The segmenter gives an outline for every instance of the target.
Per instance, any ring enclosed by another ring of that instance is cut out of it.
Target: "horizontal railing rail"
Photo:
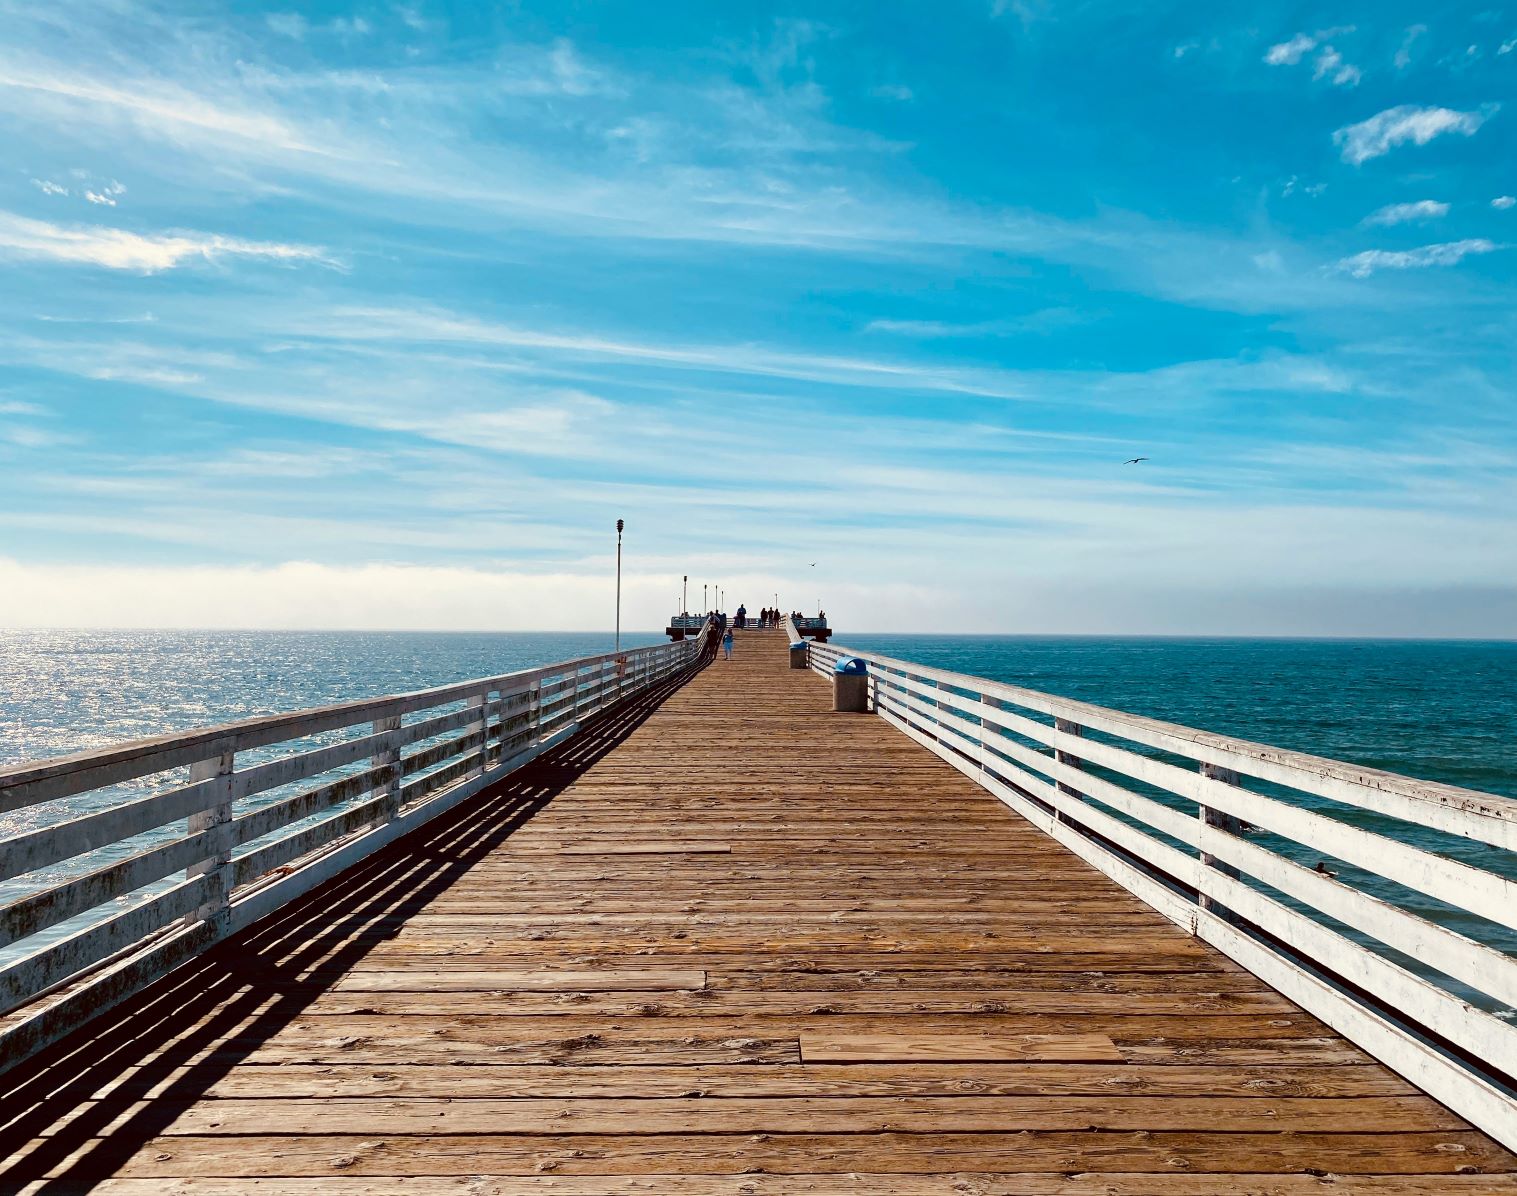
[[[0,851],[0,1071],[10,1066],[206,947],[285,903],[572,736],[587,718],[698,663],[707,637],[701,636],[413,692],[252,719],[0,768],[0,814],[9,815]]]
[[[807,655],[814,670],[828,675],[841,658],[861,657],[869,668],[870,708],[1172,920],[1217,948],[1509,1147],[1517,1147],[1517,1026],[1511,1022],[1517,998],[1517,801],[1267,746],[839,646],[811,643]],[[1433,851],[1410,840],[1447,844]]]

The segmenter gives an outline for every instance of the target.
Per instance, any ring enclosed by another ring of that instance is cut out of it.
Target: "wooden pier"
[[[1143,902],[882,717],[833,713],[826,681],[788,668],[786,631],[738,633],[733,660],[659,677],[521,768],[226,939],[0,1077],[0,1191],[150,1196],[513,1194],[723,1196],[952,1194],[1045,1196],[1375,1193],[1390,1196],[1517,1194],[1517,1157],[1211,946]]]

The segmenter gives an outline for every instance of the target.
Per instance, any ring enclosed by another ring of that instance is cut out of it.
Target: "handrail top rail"
[[[1455,807],[1466,813],[1517,823],[1517,799],[1408,776],[1225,735],[971,675],[945,670],[840,645],[816,645],[813,650],[861,657],[874,664],[979,691],[1052,716],[1182,754],[1197,755],[1195,750],[1246,758],[1286,771],[1345,783],[1443,807]],[[1205,762],[1235,768],[1236,761],[1222,759]]]
[[[4,800],[7,791],[74,773],[151,759],[166,752],[199,749],[199,759],[234,750],[246,750],[360,722],[370,715],[379,718],[442,704],[537,676],[552,677],[633,654],[668,649],[668,644],[654,644],[578,658],[434,687],[254,717],[186,731],[167,732],[64,755],[0,766],[0,810],[15,807]],[[138,777],[178,766],[177,761],[141,770]],[[317,724],[312,730],[292,731],[303,724]]]

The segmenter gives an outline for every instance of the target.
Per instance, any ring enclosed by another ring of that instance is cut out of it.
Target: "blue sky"
[[[1126,5],[1005,0],[857,5],[358,3],[288,6],[0,0],[0,624],[604,628],[614,519],[628,519],[628,624],[660,626],[686,573],[752,605],[825,605],[841,625],[880,630],[1517,635],[1517,96],[1517,5]]]

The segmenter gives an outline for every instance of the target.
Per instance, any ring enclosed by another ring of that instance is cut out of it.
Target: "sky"
[[[308,4],[0,1],[0,625],[599,629],[614,619],[615,519],[625,518],[623,626],[661,628],[688,586],[722,586],[727,606],[824,608],[844,631],[1517,637],[1517,3],[1129,4],[1010,0],[851,4],[355,2]]]

